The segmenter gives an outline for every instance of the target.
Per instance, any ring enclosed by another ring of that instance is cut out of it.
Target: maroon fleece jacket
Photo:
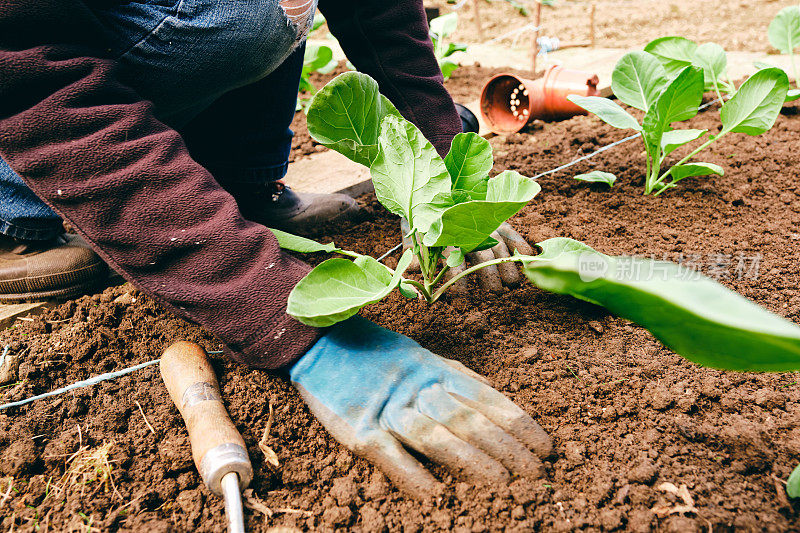
[[[0,4],[0,155],[48,205],[68,221],[117,272],[181,317],[196,322],[223,341],[236,359],[258,368],[278,368],[300,357],[319,337],[320,331],[302,324],[286,314],[286,301],[291,290],[311,267],[281,251],[269,229],[243,219],[235,203],[206,170],[190,157],[180,136],[153,116],[153,106],[117,80],[115,63],[104,55],[101,27],[86,4],[113,5],[115,0],[3,0]],[[444,87],[428,38],[422,0],[320,0],[320,7],[351,61],[362,71],[376,78],[381,88],[406,117],[415,122],[443,155],[461,124]]]

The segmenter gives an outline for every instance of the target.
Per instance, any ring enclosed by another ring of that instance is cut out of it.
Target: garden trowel
[[[219,385],[204,349],[196,344],[182,341],[173,344],[164,352],[160,364],[162,378],[174,403],[178,408],[187,426],[194,461],[204,482],[211,492],[224,498],[229,533],[244,533],[244,520],[241,493],[250,483],[253,473],[252,466],[242,437],[233,424],[222,402]]]

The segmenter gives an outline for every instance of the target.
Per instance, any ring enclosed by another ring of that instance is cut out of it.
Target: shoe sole
[[[64,300],[81,296],[91,291],[105,281],[107,269],[106,264],[101,262],[82,269],[80,273],[74,272],[51,276],[37,280],[40,284],[46,280],[46,285],[52,286],[65,285],[59,288],[44,289],[18,293],[0,293],[0,304],[24,303],[48,300]]]

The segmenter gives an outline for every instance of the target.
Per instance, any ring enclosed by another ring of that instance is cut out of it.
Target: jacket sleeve
[[[441,71],[433,52],[422,0],[319,0],[319,8],[325,16],[331,31],[339,41],[346,55],[359,71],[366,73],[377,81],[382,93],[387,96],[403,115],[417,126],[442,156],[448,154],[453,136],[461,131],[461,122],[451,97],[444,87]]]
[[[302,325],[285,313],[287,298],[292,288],[310,270],[307,265],[281,252],[269,229],[242,219],[234,199],[219,187],[210,174],[190,157],[179,134],[153,118],[152,105],[115,80],[115,63],[102,57],[102,45],[90,39],[101,34],[89,9],[79,0],[12,0],[0,2],[0,154],[34,191],[80,233],[113,269],[178,315],[199,324],[223,341],[238,360],[260,368],[277,368],[301,356],[317,340],[321,331]]]

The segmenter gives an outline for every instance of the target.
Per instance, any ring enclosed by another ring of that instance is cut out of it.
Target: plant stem
[[[422,284],[414,280],[410,279],[403,278],[402,282],[407,283],[413,286],[419,290],[428,303],[432,303],[433,301],[429,290]]]
[[[690,159],[709,146],[714,142],[722,137],[727,134],[727,132],[719,135],[715,137],[710,139],[674,165],[667,171],[656,181],[653,184],[653,188],[654,187],[662,182],[668,177],[672,175],[672,170],[677,166],[683,165]],[[659,191],[656,196],[661,193]]]
[[[719,82],[715,74],[713,79],[714,83],[714,88],[719,100],[723,102],[724,102],[721,92],[719,88]]]
[[[795,79],[795,82],[796,88],[800,89],[800,76],[798,76],[798,68],[795,59],[795,55],[792,50],[791,52],[790,50],[790,59],[792,66]]]
[[[414,246],[414,253],[416,254],[420,264],[420,270],[427,287],[429,281],[428,274],[428,261],[427,253],[423,250],[422,246],[418,241],[416,231],[411,234],[411,238]]]
[[[358,254],[358,253],[347,250],[341,250],[341,249],[336,251],[336,253],[337,253],[355,258],[363,257],[362,256],[362,254]]]
[[[460,273],[449,280],[444,284],[433,294],[431,302],[432,303],[438,300],[450,286],[462,278],[488,266],[509,262],[523,262],[536,260],[535,256],[516,255],[516,256],[500,258],[484,262],[469,268]]]
[[[431,283],[431,286],[435,286],[442,278],[447,271],[449,271],[450,267],[445,264],[445,265],[440,272],[436,276]]]

